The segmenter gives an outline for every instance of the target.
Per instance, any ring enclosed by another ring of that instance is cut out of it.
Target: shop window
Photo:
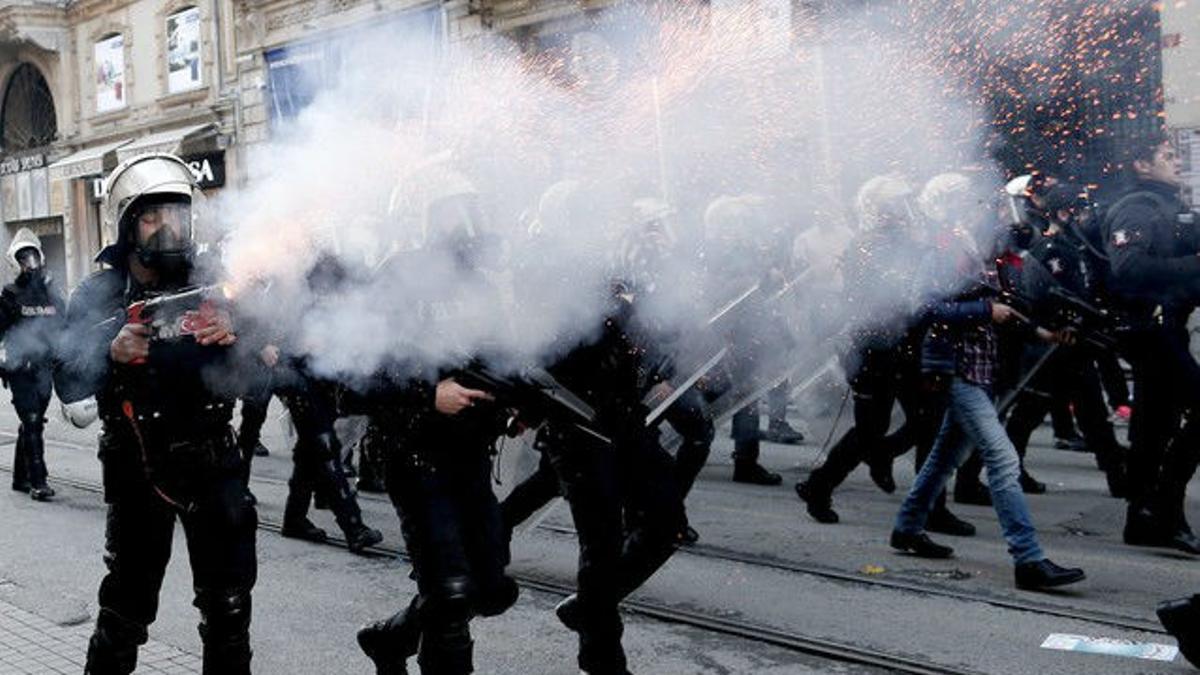
[[[166,20],[167,50],[167,81],[169,93],[177,93],[197,89],[203,85],[201,54],[201,15],[198,7],[190,7],[171,14]]]
[[[6,87],[0,112],[0,127],[3,151],[9,153],[41,147],[52,143],[57,134],[56,113],[53,98],[48,85],[37,68],[28,63],[23,63],[15,69]]]
[[[94,44],[94,56],[96,95],[96,109],[98,113],[110,112],[124,108],[127,104],[127,95],[124,46],[125,38],[119,33],[100,40]]]

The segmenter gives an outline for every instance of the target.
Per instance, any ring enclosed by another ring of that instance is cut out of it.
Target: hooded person
[[[45,261],[40,239],[28,228],[20,228],[8,247],[7,258],[15,273],[14,281],[5,286],[0,296],[0,334],[3,338],[4,365],[2,374],[12,393],[12,402],[19,419],[18,437],[15,443],[12,486],[15,491],[27,492],[34,501],[46,501],[56,494],[47,482],[43,435],[46,411],[51,397],[53,360],[62,332],[66,306],[61,294],[45,269]]]
[[[138,647],[147,641],[147,628],[155,619],[176,520],[182,524],[192,561],[194,604],[200,611],[204,674],[249,675],[251,655],[249,632],[252,588],[256,579],[255,535],[257,516],[241,474],[242,462],[230,424],[237,393],[237,338],[230,313],[202,288],[188,289],[203,278],[194,252],[192,211],[198,192],[190,168],[170,154],[144,154],[125,161],[108,177],[103,211],[107,225],[117,232],[117,240],[96,258],[107,266],[85,279],[72,294],[55,386],[67,406],[95,396],[102,425],[99,448],[107,506],[105,558],[108,571],[100,585],[96,626],[88,646],[86,672],[92,675],[128,674],[136,669]],[[144,301],[146,316],[125,309]]]

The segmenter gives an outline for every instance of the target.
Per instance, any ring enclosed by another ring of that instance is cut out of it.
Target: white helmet
[[[399,225],[407,232],[406,243],[408,248],[419,249],[428,244],[430,239],[449,233],[440,231],[445,228],[464,230],[464,234],[472,238],[480,236],[481,215],[478,211],[478,191],[470,180],[452,165],[448,153],[441,153],[417,165],[400,177],[389,199],[389,215],[400,220]]]
[[[7,253],[7,258],[16,270],[21,270],[21,263],[17,256],[18,252],[30,248],[36,250],[39,260],[39,266],[44,259],[44,255],[41,243],[39,237],[28,228],[22,227],[15,234],[9,246]]]
[[[957,216],[960,217],[967,214],[959,213],[961,209],[969,208],[970,180],[962,174],[954,172],[947,172],[935,176],[926,183],[919,197],[920,206],[925,215],[935,222],[946,223]]]
[[[559,236],[566,232],[576,218],[576,210],[581,206],[581,198],[583,194],[582,183],[574,179],[562,179],[549,186],[539,199],[536,219],[529,225],[528,232],[529,236]]]
[[[705,238],[714,241],[737,242],[753,241],[763,236],[767,228],[764,210],[767,203],[765,197],[755,194],[747,194],[736,196],[721,196],[711,202],[704,212]]]
[[[86,428],[92,424],[98,417],[98,405],[94,396],[69,403],[62,403],[61,410],[63,418],[77,428],[82,429]]]
[[[103,212],[106,225],[119,234],[120,226],[130,207],[141,198],[152,195],[175,196],[192,201],[196,186],[194,176],[189,168],[179,157],[165,153],[150,153],[133,157],[119,164],[107,178],[104,185],[105,197]]]
[[[911,224],[915,215],[912,211],[910,202],[914,192],[912,185],[899,173],[889,173],[871,178],[862,185],[856,194],[855,207],[860,227],[864,231],[869,231],[882,226],[900,224]]]

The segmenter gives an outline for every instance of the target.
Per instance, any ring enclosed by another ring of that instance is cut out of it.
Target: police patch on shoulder
[[[1057,275],[1062,274],[1064,268],[1062,262],[1059,258],[1050,258],[1048,261],[1048,266],[1052,274]]]
[[[1121,247],[1130,243],[1130,235],[1128,231],[1124,229],[1113,231],[1112,238],[1112,242],[1114,246]]]

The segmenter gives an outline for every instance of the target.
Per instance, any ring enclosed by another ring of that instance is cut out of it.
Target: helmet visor
[[[144,251],[163,252],[177,252],[189,249],[192,241],[192,221],[190,204],[181,202],[164,203],[147,205],[139,211],[135,222],[137,242],[138,247]]]
[[[21,271],[34,271],[42,268],[42,257],[39,251],[33,247],[26,247],[19,250],[15,256]]]

